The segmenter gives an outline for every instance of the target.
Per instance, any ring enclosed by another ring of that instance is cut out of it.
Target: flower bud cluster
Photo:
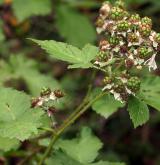
[[[130,68],[135,67],[138,69],[140,69],[145,66],[148,66],[150,71],[151,69],[155,70],[157,67],[155,60],[156,55],[160,50],[160,33],[156,33],[156,32],[152,30],[152,20],[147,17],[142,18],[137,14],[130,14],[124,9],[124,5],[121,1],[117,1],[114,6],[109,1],[104,2],[100,10],[100,13],[96,23],[97,27],[97,31],[99,34],[103,34],[103,38],[100,42],[99,46],[100,52],[95,63],[101,67],[105,67],[108,63],[110,61],[114,58],[120,58],[117,60],[123,60],[126,68],[128,69],[128,61],[130,64]],[[132,67],[131,66],[132,63]]]
[[[109,2],[104,2],[100,9],[99,16],[96,23],[97,28],[97,32],[103,36],[99,43],[99,53],[96,60],[93,62],[96,66],[104,70],[110,69],[111,74],[104,78],[104,86],[103,90],[107,90],[114,95],[115,99],[116,99],[122,102],[127,100],[130,95],[135,95],[139,91],[140,87],[140,81],[138,77],[134,76],[130,76],[129,74],[133,69],[139,70],[145,67],[149,67],[149,71],[157,69],[157,66],[155,60],[156,56],[160,51],[160,33],[156,33],[152,28],[152,20],[147,17],[142,18],[137,14],[131,14],[125,10],[125,6],[122,0],[118,0],[114,5]],[[113,72],[118,65],[120,70],[118,74]]]
[[[40,96],[32,99],[31,106],[33,108],[37,108],[39,107],[44,109],[47,113],[49,117],[53,114],[56,110],[54,106],[48,106],[48,105],[46,106],[47,103],[51,101],[56,101],[64,96],[65,95],[61,92],[63,91],[57,90],[52,91],[50,88],[43,88],[40,94]]]

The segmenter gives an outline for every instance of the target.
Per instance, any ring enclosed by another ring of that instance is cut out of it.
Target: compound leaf
[[[47,53],[51,55],[51,57],[64,61],[68,62],[74,65],[70,65],[69,68],[87,68],[92,67],[91,61],[94,59],[98,52],[98,48],[89,44],[88,44],[81,50],[78,48],[71,45],[65,44],[67,43],[57,42],[52,40],[48,41],[43,41],[32,39],[30,39],[42,47],[42,49],[46,50]]]

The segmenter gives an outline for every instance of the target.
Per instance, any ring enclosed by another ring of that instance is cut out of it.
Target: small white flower
[[[152,41],[153,47],[156,48],[158,47],[158,43],[155,41],[156,33],[155,31],[152,31],[150,36],[149,37],[150,41]]]
[[[109,91],[114,95],[115,100],[117,100],[121,102],[122,104],[124,102],[121,97],[120,93],[118,93],[113,90]]]
[[[137,58],[135,59],[134,60],[134,64],[137,65],[142,65],[144,63],[144,59]]]
[[[39,102],[38,100],[36,107],[41,107],[44,103],[44,99],[41,97],[38,98]]]
[[[105,30],[101,27],[97,27],[96,30],[99,35],[101,33]]]
[[[120,48],[119,46],[115,46],[117,47],[113,48],[113,51],[117,53],[119,52]]]
[[[131,94],[135,96],[135,93],[134,93],[129,89],[126,87],[125,88],[126,90],[129,95],[131,95]]]
[[[58,99],[57,98],[54,93],[55,92],[51,92],[51,95],[50,93],[49,99],[54,101],[54,100]]]
[[[130,54],[128,57],[129,59],[134,60],[133,54]]]
[[[102,90],[103,91],[107,89],[111,89],[114,85],[113,82],[112,84],[108,84],[105,86],[104,87]]]
[[[133,46],[137,46],[143,43],[144,41],[145,40],[141,37],[139,32],[137,31],[134,32],[138,39],[138,41],[136,42],[129,42],[128,45],[129,47]]]
[[[101,11],[105,14],[100,14],[100,16],[104,19],[108,16],[111,10],[111,6],[107,3],[104,3],[100,10]]]
[[[151,69],[156,70],[157,69],[157,65],[155,61],[156,54],[153,54],[151,58],[144,62],[146,63],[143,63],[149,67],[149,71],[151,71]]]
[[[107,62],[103,62],[95,61],[94,65],[95,64],[101,66],[99,67],[103,67],[107,65],[108,65],[108,60]]]

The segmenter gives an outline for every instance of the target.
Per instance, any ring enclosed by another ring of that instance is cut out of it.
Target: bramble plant
[[[6,150],[16,147],[18,147],[20,141],[36,139],[37,137],[39,148],[30,157],[35,156],[33,164],[44,165],[42,164],[51,165],[116,165],[125,165],[125,163],[105,161],[107,160],[99,160],[98,153],[103,146],[102,142],[92,132],[90,128],[84,127],[76,138],[71,140],[62,139],[63,133],[81,116],[88,110],[92,108],[96,112],[102,116],[107,118],[122,107],[126,107],[135,128],[144,124],[149,120],[149,110],[148,106],[154,107],[155,109],[160,110],[159,95],[155,87],[159,88],[160,79],[150,72],[157,70],[156,58],[159,54],[160,50],[160,33],[155,32],[152,28],[152,20],[146,16],[142,18],[137,14],[133,14],[126,11],[124,2],[120,0],[112,4],[108,1],[103,3],[96,22],[96,28],[100,38],[99,47],[89,44],[85,45],[82,49],[68,44],[51,40],[45,40],[29,39],[40,46],[49,54],[51,58],[64,61],[69,63],[68,69],[91,69],[90,83],[86,95],[78,107],[69,115],[62,122],[57,120],[55,116],[58,114],[61,107],[57,106],[58,102],[60,103],[70,96],[60,87],[56,84],[54,89],[54,84],[46,86],[40,91],[38,95],[32,98],[26,94],[10,88],[0,87],[0,145],[1,143],[1,138],[6,145]],[[30,77],[40,77],[39,73],[33,69],[35,65],[33,61],[25,62],[25,58],[21,57],[18,59],[12,55],[9,65],[2,64],[4,68],[9,68],[13,65],[18,68],[16,71],[16,77],[22,77],[29,85],[31,81]],[[103,76],[99,87],[95,86],[94,81],[99,74]],[[34,87],[30,85],[28,90],[35,91]],[[26,68],[30,75],[24,74]],[[51,138],[45,136],[48,132]],[[12,71],[8,74],[12,75],[13,70]],[[50,76],[46,81],[50,81]],[[39,140],[40,135],[43,138]],[[145,71],[146,74],[142,76]]]

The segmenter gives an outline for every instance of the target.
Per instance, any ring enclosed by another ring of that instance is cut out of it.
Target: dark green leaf
[[[69,7],[66,5],[61,5],[57,7],[57,28],[59,31],[62,37],[66,38],[67,42],[70,44],[81,47],[88,43],[93,43],[96,39],[96,35],[95,30],[91,24],[89,20],[86,16],[79,13],[75,10],[74,9]]]
[[[133,123],[135,128],[142,125],[142,124],[147,123],[145,122],[149,120],[149,110],[147,106],[144,102],[133,96],[131,97],[130,98],[128,104],[128,111],[131,119]]]

